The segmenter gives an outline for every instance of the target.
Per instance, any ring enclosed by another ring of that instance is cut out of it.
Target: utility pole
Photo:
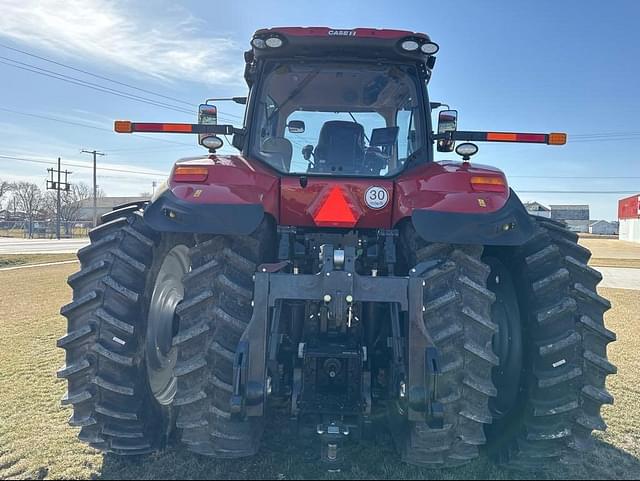
[[[105,154],[95,150],[91,151],[83,150],[80,152],[94,155],[93,156],[93,227],[97,227],[97,220],[98,222],[97,215],[97,155],[104,156]]]
[[[61,238],[61,191],[70,192],[71,185],[68,181],[68,176],[72,173],[66,170],[62,172],[61,167],[61,158],[58,156],[58,165],[57,169],[50,168],[46,170],[50,173],[51,178],[47,182],[47,190],[57,190],[57,209],[56,236],[59,241]],[[63,172],[65,176],[64,182],[61,181],[61,176]],[[57,179],[56,181],[53,174],[57,174]]]

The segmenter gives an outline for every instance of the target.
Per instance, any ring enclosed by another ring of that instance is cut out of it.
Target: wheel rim
[[[162,405],[170,405],[175,396],[177,388],[177,382],[174,376],[174,369],[177,358],[177,353],[173,345],[175,321],[175,309],[184,296],[183,276],[189,271],[190,264],[188,247],[181,245],[172,249],[166,256],[157,275],[149,307],[146,338],[146,358],[147,374],[150,388],[157,402]]]
[[[516,405],[520,389],[520,384],[523,365],[523,353],[522,330],[520,312],[514,283],[510,273],[504,264],[496,259],[491,259],[484,260],[491,266],[491,273],[488,280],[488,287],[496,296],[491,313],[493,322],[497,324],[499,329],[493,340],[493,350],[500,360],[500,364],[493,371],[493,380],[499,394],[489,402],[493,418],[498,421],[508,415]]]

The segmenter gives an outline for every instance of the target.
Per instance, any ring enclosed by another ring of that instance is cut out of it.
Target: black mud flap
[[[455,244],[472,244],[506,246],[519,246],[524,244],[532,237],[535,230],[535,225],[530,216],[516,194],[511,189],[509,199],[503,208],[497,211],[484,214],[473,214],[435,211],[423,209],[414,210],[412,216],[412,222],[419,236],[428,242],[435,242]]]
[[[175,196],[171,190],[166,190],[144,210],[144,219],[151,228],[159,232],[176,232],[229,235],[249,235],[257,229],[264,217],[264,210],[261,204],[199,204],[185,201]]]

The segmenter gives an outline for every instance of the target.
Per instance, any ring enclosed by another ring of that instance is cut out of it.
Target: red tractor
[[[174,437],[191,451],[223,459],[256,455],[267,416],[283,415],[318,436],[323,460],[332,465],[343,461],[342,444],[368,435],[381,417],[387,419],[403,461],[427,467],[452,467],[474,460],[482,448],[499,460],[514,465],[544,464],[590,446],[592,430],[606,429],[599,410],[613,401],[604,381],[616,368],[607,361],[607,346],[616,336],[602,322],[610,303],[595,292],[601,276],[587,265],[590,254],[561,223],[529,215],[500,170],[469,162],[478,149],[474,143],[458,144],[462,162],[434,162],[434,147],[449,153],[458,141],[492,141],[564,144],[566,135],[458,131],[456,111],[440,110],[437,131],[432,130],[431,113],[443,106],[429,101],[427,88],[439,48],[427,35],[398,30],[305,28],[276,28],[257,31],[245,56],[248,96],[229,99],[247,106],[243,127],[218,124],[216,106],[203,104],[198,125],[116,122],[116,132],[196,133],[210,154],[178,161],[168,180],[149,203],[122,206],[102,217],[102,224],[90,233],[91,244],[78,253],[82,269],[69,278],[74,301],[62,309],[70,329],[58,344],[66,350],[66,365],[58,374],[69,381],[64,403],[74,405],[71,425],[81,428],[79,438],[102,451],[133,456],[161,449]],[[236,155],[218,155],[223,136],[231,136]]]

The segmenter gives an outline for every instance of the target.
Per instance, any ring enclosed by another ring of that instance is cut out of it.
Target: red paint
[[[311,215],[316,225],[320,227],[334,227],[351,228],[355,226],[362,214],[362,212],[353,201],[349,202],[347,195],[339,186],[334,186],[329,189],[327,188],[317,197],[316,201],[309,207],[308,211]],[[357,215],[353,212],[357,209]],[[328,195],[324,194],[328,191]]]
[[[454,162],[432,163],[411,169],[394,179],[367,179],[307,176],[307,183],[303,188],[299,176],[286,176],[282,177],[259,162],[246,159],[240,155],[224,156],[212,155],[178,161],[174,169],[180,166],[205,167],[209,173],[205,183],[192,183],[175,182],[172,175],[168,185],[178,198],[197,204],[261,204],[267,213],[273,216],[278,224],[305,227],[342,228],[391,228],[404,218],[410,217],[414,209],[428,209],[438,211],[468,213],[489,213],[499,209],[505,205],[509,194],[505,177],[501,171],[491,167]],[[389,195],[389,203],[381,209],[372,209],[366,205],[365,192],[372,186],[385,188]],[[505,182],[500,192],[477,191],[480,187],[472,188],[471,177],[492,177]]]
[[[307,37],[329,37],[334,36],[329,32],[353,32],[355,37],[364,38],[399,39],[408,36],[425,36],[424,34],[401,30],[365,28],[343,29],[337,29],[326,27],[273,27],[275,28],[258,30],[254,35],[260,35],[268,33],[280,33],[286,36]]]
[[[132,131],[137,132],[150,132],[185,133],[192,133],[193,129],[193,124],[171,123],[132,123]]]
[[[443,162],[427,164],[410,170],[400,175],[395,182],[395,193],[393,211],[393,226],[406,217],[410,217],[414,209],[427,209],[437,211],[465,213],[487,213],[496,211],[503,207],[508,199],[509,193],[506,179],[500,170],[486,166],[465,164],[456,162]],[[476,176],[501,178],[504,182],[505,187],[501,188],[501,192],[478,192],[473,189],[471,183],[471,178]]]
[[[618,217],[620,219],[640,219],[640,194],[634,196],[619,200]]]
[[[315,227],[314,214],[335,187],[340,189],[344,195],[344,199],[356,218],[354,228],[391,228],[392,204],[390,200],[386,206],[380,209],[370,209],[365,202],[365,194],[367,189],[373,186],[381,187],[387,190],[389,199],[393,198],[393,181],[385,179],[360,179],[307,176],[307,185],[302,187],[299,176],[282,177],[281,184],[280,223],[285,225]]]
[[[547,134],[523,133],[495,132],[487,132],[486,137],[486,141],[507,142],[539,143],[547,143]]]
[[[266,212],[272,215],[279,222],[279,177],[266,167],[258,162],[251,162],[239,155],[225,156],[212,155],[195,158],[185,159],[177,162],[169,180],[169,187],[178,198],[196,204],[262,204]],[[181,166],[189,166],[206,167],[208,171],[208,177],[206,183],[192,183],[174,182],[173,177],[176,168]]]

